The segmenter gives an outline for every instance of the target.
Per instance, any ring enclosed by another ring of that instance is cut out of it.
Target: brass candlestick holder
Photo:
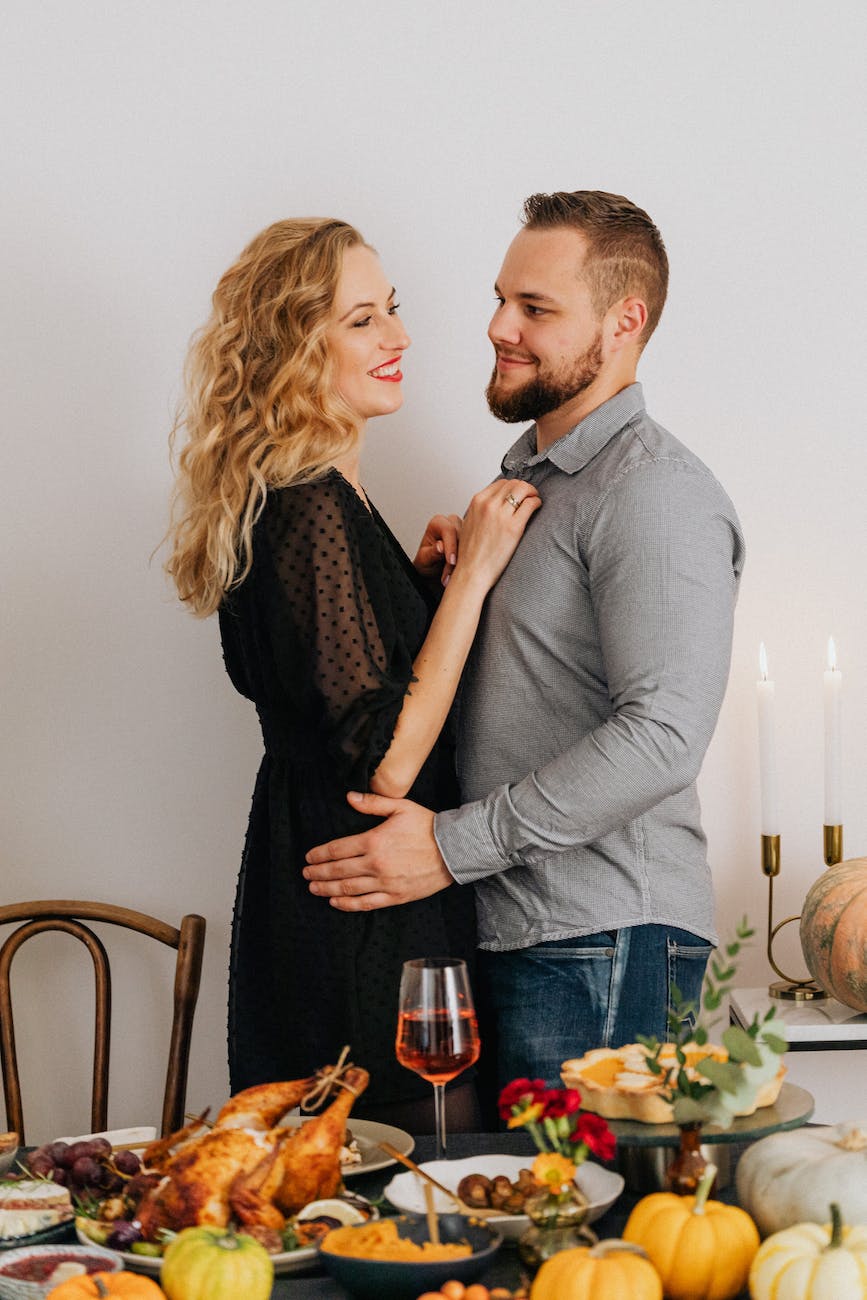
[[[773,958],[773,944],[779,932],[788,924],[800,921],[800,915],[791,916],[775,924],[773,920],[773,881],[780,871],[780,835],[761,835],[761,854],[762,870],[768,879],[767,957],[770,965],[780,979],[769,985],[768,992],[771,997],[784,1000],[805,1001],[825,999],[828,993],[810,978],[802,979],[792,978],[783,971]],[[841,861],[843,854],[843,825],[824,825],[823,830],[823,857],[827,868]]]

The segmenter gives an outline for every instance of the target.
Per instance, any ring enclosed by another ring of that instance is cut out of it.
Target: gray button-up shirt
[[[703,463],[647,415],[639,383],[617,393],[542,454],[536,454],[535,426],[526,431],[503,460],[503,474],[533,482],[543,501],[502,578],[489,595],[462,689],[458,723],[459,772],[464,806],[436,815],[434,835],[456,881],[476,885],[481,947],[496,951],[638,924],[669,924],[715,941],[712,888],[695,782],[722,703],[729,669],[733,614],[744,549],[738,518],[727,495]]]

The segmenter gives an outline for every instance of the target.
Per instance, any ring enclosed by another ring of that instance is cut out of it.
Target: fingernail
[[[449,561],[452,566],[456,566],[457,558],[456,554],[451,554]]]
[[[444,588],[448,585],[451,575],[449,571],[443,575],[442,580],[442,584]]]
[[[436,541],[436,549],[438,553],[442,554],[444,549],[442,541]]]

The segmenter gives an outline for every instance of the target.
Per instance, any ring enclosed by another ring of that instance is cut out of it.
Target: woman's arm
[[[375,793],[401,798],[408,792],[442,729],[459,684],[460,677],[476,631],[485,597],[510,560],[532,515],[542,504],[535,487],[521,480],[497,480],[474,496],[462,525],[457,560],[425,640],[413,664],[413,680],[406,693],[389,748],[370,779],[370,787]]]

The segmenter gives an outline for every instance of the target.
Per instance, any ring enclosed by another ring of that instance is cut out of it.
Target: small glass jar
[[[518,1251],[521,1259],[528,1268],[535,1270],[547,1259],[558,1252],[571,1247],[596,1244],[597,1237],[586,1224],[589,1205],[587,1197],[574,1182],[557,1190],[544,1188],[530,1195],[525,1202],[524,1211],[532,1221],[518,1241]]]

